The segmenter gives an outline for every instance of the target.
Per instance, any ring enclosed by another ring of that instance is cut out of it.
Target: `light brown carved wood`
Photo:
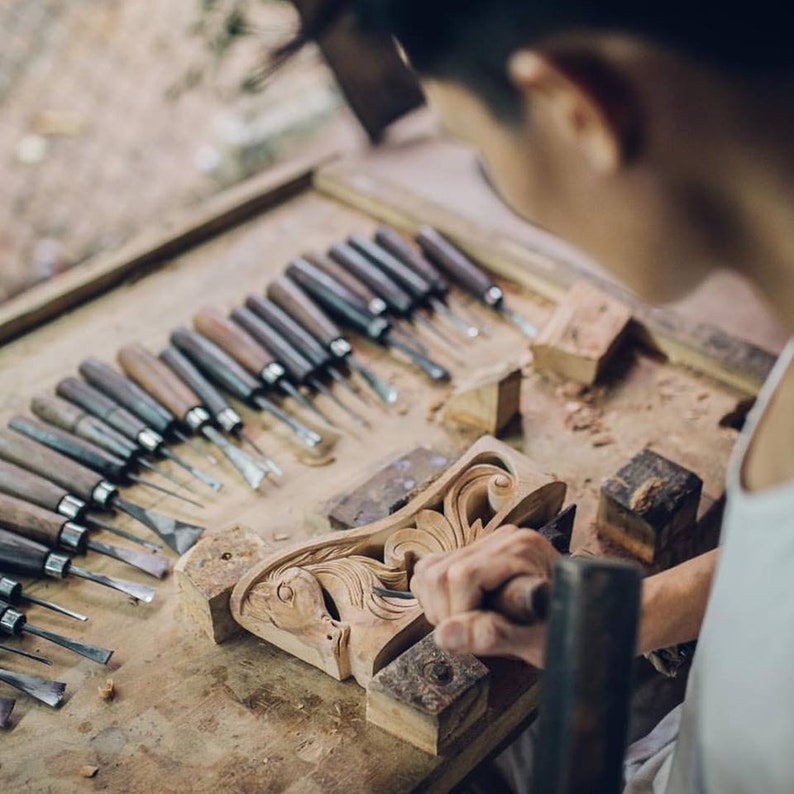
[[[427,490],[390,517],[355,530],[326,536],[268,559],[245,574],[232,593],[231,608],[234,619],[251,632],[341,680],[351,676],[364,687],[375,673],[430,630],[416,601],[381,597],[372,592],[373,586],[405,590],[412,564],[426,554],[456,549],[469,544],[507,522],[540,526],[561,508],[566,486],[541,470],[527,458],[490,436],[481,438]]]

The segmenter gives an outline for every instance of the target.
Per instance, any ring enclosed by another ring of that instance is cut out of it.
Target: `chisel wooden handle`
[[[45,478],[54,482],[86,501],[92,501],[95,488],[104,480],[95,472],[71,460],[67,457],[17,434],[0,429],[0,458],[40,475]]]
[[[47,559],[51,553],[50,549],[43,545],[0,528],[0,567],[12,573],[21,573],[40,577],[46,567]],[[6,603],[0,600],[0,613],[6,608]]]
[[[274,329],[249,309],[240,307],[232,311],[232,319],[254,338],[257,343],[264,346],[284,368],[291,379],[298,383],[304,383],[314,371],[314,366]]]
[[[484,607],[501,613],[515,623],[528,625],[545,620],[547,616],[550,588],[549,581],[543,578],[529,575],[515,576],[496,590],[486,594],[484,601]]]
[[[215,308],[205,307],[193,316],[193,322],[196,329],[230,355],[249,372],[258,376],[262,375],[267,368],[274,363],[275,358],[238,325]]]
[[[122,482],[127,479],[128,467],[125,461],[110,454],[93,444],[56,428],[22,416],[15,416],[9,422],[10,428],[72,459],[78,463],[100,473],[106,478],[114,482]]]
[[[90,383],[121,404],[162,435],[169,435],[176,425],[175,417],[141,388],[110,366],[95,358],[91,357],[84,360],[79,367],[80,374]]]
[[[73,377],[68,377],[59,382],[56,388],[56,393],[65,399],[83,408],[96,417],[101,419],[130,439],[137,440],[140,434],[147,430],[148,426],[145,422],[108,397],[97,389]]]
[[[286,271],[288,276],[307,291],[316,301],[333,314],[341,318],[356,330],[377,341],[387,333],[391,326],[384,318],[375,315],[361,305],[356,298],[346,288],[305,260],[298,258],[289,264]]]
[[[400,316],[408,316],[414,307],[414,301],[408,293],[364,256],[346,243],[336,243],[329,250],[330,257],[336,261],[371,288],[388,306],[391,311]]]
[[[416,241],[427,256],[453,278],[456,282],[481,299],[489,303],[488,294],[494,285],[490,277],[475,264],[469,258],[432,228],[427,226],[421,228],[417,234]]]
[[[267,294],[270,299],[279,306],[316,338],[325,348],[329,348],[335,340],[342,337],[342,331],[328,316],[322,308],[294,281],[284,276],[279,276],[269,283],[267,290]]]
[[[23,500],[47,509],[56,512],[64,498],[68,495],[68,491],[52,482],[14,464],[4,460],[0,460],[0,492]]]
[[[174,346],[170,346],[159,353],[159,359],[163,362],[197,395],[201,402],[214,417],[218,417],[231,409],[230,404],[183,353]]]
[[[163,363],[141,345],[136,343],[122,347],[117,354],[118,361],[124,371],[129,377],[161,403],[172,413],[182,421],[192,409],[200,405],[200,401],[196,394]]]
[[[325,255],[314,252],[305,253],[301,258],[310,263],[347,289],[360,300],[361,305],[375,314],[382,314],[387,310],[388,306],[369,286],[355,276],[348,270],[336,261]]]
[[[64,525],[67,521],[64,517],[45,509],[4,494],[0,494],[0,528],[50,547],[57,548],[59,544],[60,535]]]
[[[245,306],[279,333],[317,368],[321,368],[331,363],[332,359],[330,355],[318,341],[286,312],[272,301],[258,294],[250,294],[246,299]]]
[[[239,399],[249,403],[262,388],[262,384],[243,368],[230,356],[213,342],[199,334],[184,327],[173,330],[170,341],[213,380]]]
[[[44,394],[35,396],[31,401],[31,409],[36,416],[45,422],[75,435],[100,447],[106,451],[127,461],[135,458],[139,452],[137,445],[97,418],[90,415],[80,408],[66,401],[54,396]]]
[[[432,284],[407,266],[378,244],[361,234],[354,234],[347,239],[350,246],[375,264],[380,270],[417,300],[424,301],[428,299],[434,290]]]
[[[423,256],[401,235],[393,229],[381,225],[376,231],[375,236],[376,242],[411,269],[433,285],[435,292],[440,295],[446,295],[450,288],[449,282],[428,259]]]

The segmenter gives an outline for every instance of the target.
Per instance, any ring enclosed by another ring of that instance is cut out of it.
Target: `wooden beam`
[[[317,189],[406,232],[413,233],[422,225],[430,224],[498,276],[517,282],[543,297],[558,302],[576,280],[586,279],[631,308],[635,321],[632,330],[641,341],[666,355],[670,361],[693,369],[748,394],[756,393],[769,373],[776,357],[768,351],[731,335],[711,325],[690,321],[665,308],[650,307],[607,279],[561,259],[556,259],[543,252],[529,248],[504,234],[490,229],[441,205],[423,198],[407,188],[372,175],[356,162],[338,162],[318,170],[313,181]]]

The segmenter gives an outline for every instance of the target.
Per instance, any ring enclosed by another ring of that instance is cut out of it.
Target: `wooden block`
[[[219,644],[241,630],[229,611],[229,599],[233,587],[248,569],[268,556],[267,544],[248,527],[236,526],[226,531],[205,536],[190,550],[180,558],[174,569],[183,614],[188,615],[215,643]]]
[[[521,373],[519,369],[507,368],[502,364],[488,370],[478,372],[471,380],[461,383],[444,406],[442,417],[443,422],[456,422],[475,427],[496,436],[520,412],[520,399]]]
[[[533,344],[534,363],[538,371],[551,371],[576,382],[590,384],[597,380],[609,360],[618,350],[631,317],[631,312],[628,307],[618,300],[587,282],[581,281],[575,283],[559,304]]]
[[[646,448],[633,458],[614,475],[602,483],[597,518],[597,529],[600,534],[625,548],[641,560],[659,569],[692,556],[694,532],[703,481],[691,471]]]
[[[464,732],[484,716],[487,706],[489,686],[489,670],[472,655],[453,655],[439,649],[429,635],[375,675],[368,685],[366,715],[369,722],[429,753],[437,755],[445,753]]]
[[[362,526],[389,516],[402,507],[416,494],[426,487],[433,479],[447,468],[451,462],[448,457],[425,447],[418,447],[385,467],[361,485],[350,492],[333,500],[326,513],[332,529],[348,529]]]

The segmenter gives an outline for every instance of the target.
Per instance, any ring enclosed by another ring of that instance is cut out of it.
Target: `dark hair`
[[[515,117],[519,111],[518,98],[506,75],[506,61],[512,52],[559,33],[590,31],[614,31],[638,35],[725,70],[743,73],[788,70],[794,61],[787,6],[779,0],[757,0],[752,6],[711,0],[559,0],[325,0],[312,4],[315,10],[295,39],[280,50],[280,56],[288,55],[310,39],[318,38],[341,16],[352,13],[361,29],[392,34],[404,49],[419,74],[459,81],[479,94],[501,118]]]

